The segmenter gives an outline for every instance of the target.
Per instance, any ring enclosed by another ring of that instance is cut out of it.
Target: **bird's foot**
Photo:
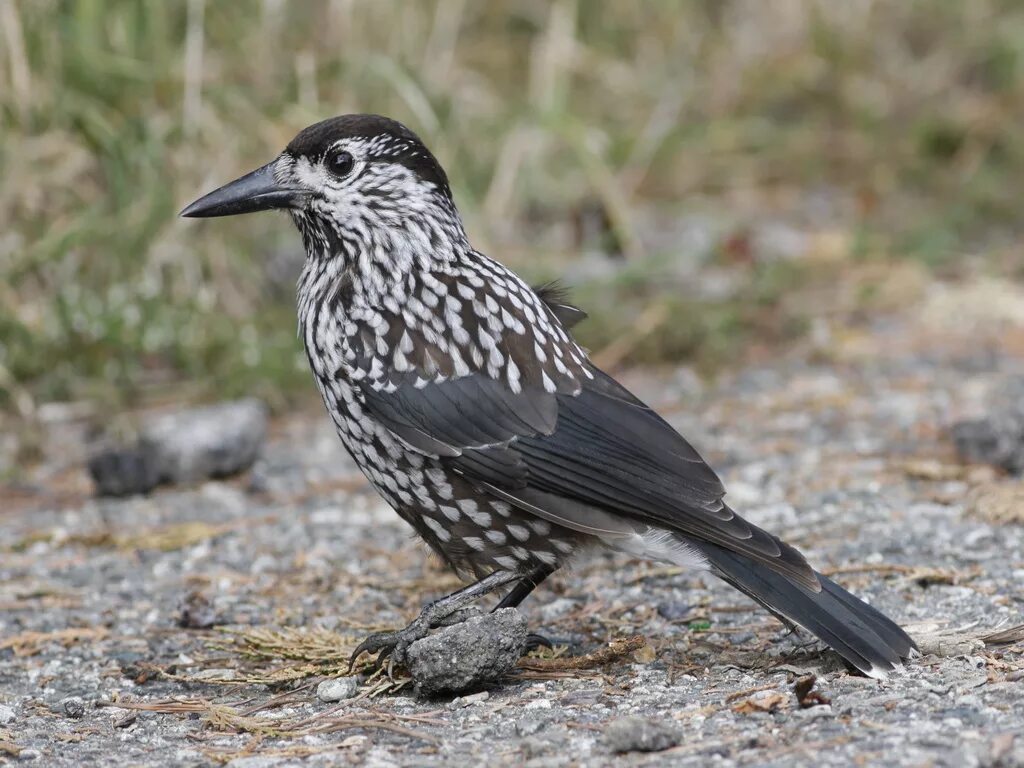
[[[378,654],[372,665],[373,672],[379,669],[387,662],[387,677],[392,677],[393,668],[395,664],[404,664],[406,651],[410,645],[428,634],[429,628],[418,618],[401,630],[376,632],[366,637],[356,648],[350,657],[349,668],[351,673],[357,659],[364,653]]]
[[[351,672],[358,657],[364,653],[378,654],[372,665],[374,672],[387,662],[387,675],[392,678],[395,665],[405,665],[407,649],[417,641],[426,637],[431,629],[459,624],[472,616],[481,614],[478,608],[473,607],[448,611],[434,603],[423,609],[419,616],[403,629],[391,631],[376,632],[365,638],[356,648],[350,658],[349,671]]]

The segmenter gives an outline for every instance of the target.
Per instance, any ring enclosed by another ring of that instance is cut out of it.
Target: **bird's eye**
[[[354,158],[348,151],[340,150],[329,155],[326,161],[326,167],[335,177],[342,178],[348,175],[351,171],[354,165]]]

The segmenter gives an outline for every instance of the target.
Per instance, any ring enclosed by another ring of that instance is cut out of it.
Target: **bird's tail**
[[[881,679],[915,653],[916,647],[912,639],[897,625],[883,614],[820,573],[815,572],[821,585],[821,592],[814,592],[793,582],[770,568],[747,557],[710,544],[700,543],[697,547],[706,558],[715,574],[756,601],[785,622],[798,625],[815,635],[865,675]]]

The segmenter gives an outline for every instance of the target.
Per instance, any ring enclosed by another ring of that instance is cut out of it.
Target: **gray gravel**
[[[0,522],[0,752],[37,765],[244,766],[326,765],[496,765],[847,766],[854,763],[902,766],[1024,766],[1024,671],[1019,634],[986,643],[984,635],[1022,623],[1024,528],[980,517],[967,502],[972,495],[1019,485],[992,469],[955,462],[950,425],[984,415],[993,392],[1024,372],[1024,363],[981,353],[977,339],[923,338],[915,327],[883,327],[870,348],[884,353],[783,360],[747,369],[697,391],[692,373],[630,374],[625,380],[688,436],[723,474],[733,506],[801,547],[819,567],[906,625],[925,650],[924,656],[881,683],[847,674],[835,655],[784,628],[736,592],[708,577],[598,552],[551,579],[521,609],[531,628],[563,646],[564,657],[523,666],[500,683],[449,703],[417,696],[411,683],[387,692],[378,679],[360,679],[357,696],[324,702],[316,686],[345,674],[321,638],[357,639],[368,632],[403,624],[456,582],[430,561],[397,517],[365,488],[317,405],[274,424],[262,456],[247,475],[125,499],[96,499],[84,470],[85,446],[72,423],[54,425],[45,463],[5,496]],[[664,751],[614,753],[625,744],[608,740],[623,717],[641,734],[666,726],[682,737]],[[234,631],[287,640],[301,631],[314,662],[259,654],[232,642]],[[811,673],[826,704],[799,700],[793,684]],[[297,682],[253,683],[254,676],[304,669]],[[600,656],[613,640],[629,650]]]

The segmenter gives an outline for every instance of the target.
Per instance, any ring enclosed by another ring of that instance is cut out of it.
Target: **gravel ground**
[[[1024,530],[1012,514],[985,518],[995,499],[1020,493],[1020,482],[987,467],[958,464],[948,428],[958,419],[983,415],[989,392],[1024,374],[1022,362],[1000,358],[978,340],[908,322],[833,341],[830,355],[778,361],[725,376],[711,391],[689,371],[628,374],[626,381],[700,446],[725,479],[733,506],[799,546],[823,569],[900,621],[920,640],[925,655],[884,682],[848,675],[834,655],[785,629],[734,591],[699,575],[608,554],[595,554],[545,584],[522,608],[531,629],[559,643],[560,651],[525,660],[505,682],[461,699],[422,700],[405,680],[376,677],[351,685],[317,684],[343,672],[348,650],[369,630],[405,624],[425,601],[457,586],[366,487],[318,409],[273,422],[261,460],[243,477],[121,500],[94,500],[73,424],[54,424],[45,462],[26,483],[7,488],[0,518],[0,760],[62,766],[98,764],[271,766],[288,765],[773,765],[1024,766],[1024,664],[1020,632],[990,635],[1022,623]]]

